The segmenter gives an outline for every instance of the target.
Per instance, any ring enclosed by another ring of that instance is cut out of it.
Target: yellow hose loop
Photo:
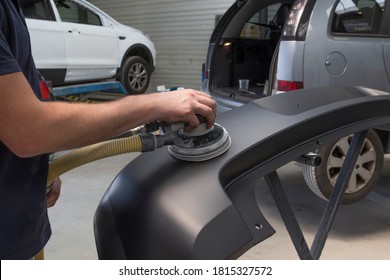
[[[141,139],[139,135],[135,135],[133,136],[111,140],[99,143],[81,148],[70,152],[54,160],[49,164],[49,168],[47,182],[47,186],[50,186],[54,179],[68,171],[75,168],[88,163],[101,159],[112,156],[129,153],[142,151],[142,144]]]

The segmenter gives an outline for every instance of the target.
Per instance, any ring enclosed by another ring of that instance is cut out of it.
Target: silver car
[[[211,38],[208,51],[202,88],[213,96],[217,102],[220,113],[243,105],[253,100],[275,94],[291,92],[301,89],[331,85],[362,86],[390,92],[390,0],[237,0],[219,21]],[[383,168],[384,153],[390,153],[390,125],[370,131],[343,200],[344,204],[358,201],[366,196],[378,182]],[[327,199],[331,192],[350,143],[349,137],[325,145],[313,152],[322,156],[322,164],[317,167],[303,165],[302,169],[307,184],[319,197]],[[241,80],[249,80],[249,88],[239,88]]]

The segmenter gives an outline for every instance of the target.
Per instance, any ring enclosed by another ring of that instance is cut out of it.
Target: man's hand
[[[190,89],[182,90],[160,93],[155,94],[153,100],[159,102],[155,107],[159,115],[158,119],[171,123],[180,122],[185,122],[187,125],[186,130],[196,127],[200,124],[199,120],[196,115],[202,115],[207,121],[207,128],[210,128],[214,122],[217,114],[216,103],[210,96],[205,93]]]
[[[47,207],[49,208],[55,205],[60,195],[62,182],[60,178],[58,176],[53,182],[49,188],[50,189],[46,196]]]

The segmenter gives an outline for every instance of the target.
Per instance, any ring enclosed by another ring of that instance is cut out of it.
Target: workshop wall
[[[89,0],[94,4],[121,23],[127,25],[137,28],[149,35],[155,44],[157,51],[157,67],[152,79],[149,91],[155,91],[158,85],[166,85],[166,87],[179,86],[189,88],[199,89],[201,84],[201,74],[202,64],[205,62],[209,40],[215,25],[216,16],[221,15],[235,2],[233,0],[132,0]]]

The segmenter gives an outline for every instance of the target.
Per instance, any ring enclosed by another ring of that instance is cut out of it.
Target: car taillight
[[[51,96],[52,89],[52,85],[51,82],[47,81],[41,81],[39,82],[41,93],[41,97],[43,101],[50,100]]]
[[[292,81],[278,80],[277,83],[277,90],[280,91],[291,91],[301,89],[304,87],[303,82],[296,81]]]
[[[290,13],[286,23],[285,26],[283,34],[284,39],[299,40],[299,38],[301,38],[305,37],[307,29],[307,25],[300,26],[299,27],[304,10],[304,9],[308,0],[296,0],[293,5],[290,11]]]
[[[207,70],[206,69],[205,63],[203,63],[202,68],[202,82],[206,80],[207,79],[209,79],[209,71]]]

